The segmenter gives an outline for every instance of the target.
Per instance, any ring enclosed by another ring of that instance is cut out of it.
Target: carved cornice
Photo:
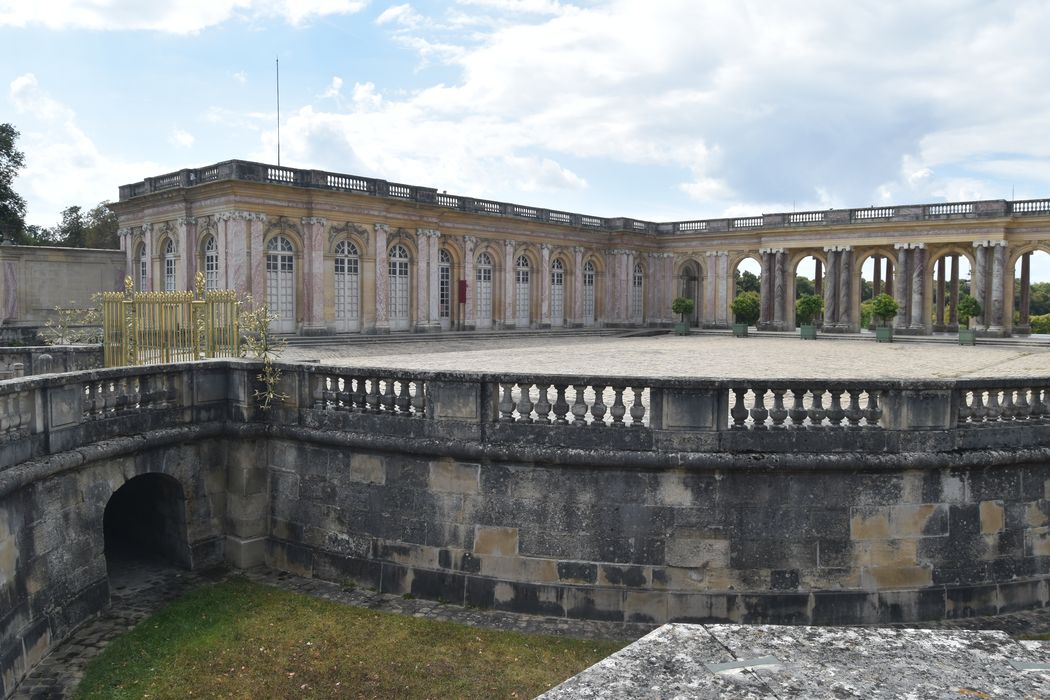
[[[350,235],[352,233],[360,237],[365,245],[369,245],[370,233],[366,227],[362,225],[348,221],[339,226],[332,226],[329,230],[328,236],[329,244],[333,243],[339,238]]]
[[[327,219],[323,217],[308,216],[310,217],[301,217],[300,222],[304,225],[310,225],[319,224],[323,226],[327,224]]]

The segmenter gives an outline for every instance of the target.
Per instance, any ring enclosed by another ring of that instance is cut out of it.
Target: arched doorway
[[[202,250],[203,266],[205,281],[205,287],[206,291],[219,290],[219,268],[218,249],[215,237],[209,235],[205,240]]]
[[[871,311],[872,301],[875,297],[885,293],[897,299],[898,294],[895,281],[896,268],[891,249],[877,249],[865,254],[858,267],[856,280],[859,290],[857,297],[857,316],[860,330],[875,330],[877,322]]]
[[[931,327],[933,332],[958,332],[960,324],[958,305],[961,297],[970,293],[970,263],[967,257],[957,252],[952,251],[938,256],[930,265],[930,272],[932,276]]]
[[[334,265],[336,317],[340,331],[355,332],[360,329],[360,257],[358,249],[354,243],[348,240],[344,240],[337,245]]]
[[[635,263],[632,273],[631,293],[629,308],[629,319],[631,323],[641,325],[644,321],[644,270],[641,263]]]
[[[736,298],[744,294],[753,295],[759,308],[759,314],[749,325],[760,325],[763,320],[761,314],[762,307],[761,300],[767,285],[771,298],[775,299],[775,295],[772,285],[773,280],[764,275],[761,262],[750,254],[740,259],[734,269],[732,293],[728,301],[727,308],[731,305]],[[780,313],[775,313],[773,318],[774,326],[777,330],[786,330],[786,320],[781,309]],[[716,309],[716,314],[725,311],[731,324],[747,320],[737,318],[731,308]],[[721,319],[716,315],[716,321]]]
[[[792,330],[801,324],[801,320],[797,316],[796,307],[797,301],[804,296],[811,295],[818,296],[824,304],[825,266],[824,261],[816,255],[810,254],[799,259],[794,266],[794,270],[788,281],[793,291],[789,296],[790,301],[785,311],[786,317],[792,321],[788,324]],[[810,320],[810,324],[818,326],[823,325],[824,315],[823,309],[818,316]]]
[[[148,291],[147,285],[148,281],[149,258],[146,252],[146,247],[144,243],[139,243],[137,250],[137,272],[136,287],[138,291],[143,292]]]
[[[451,330],[452,290],[452,257],[448,250],[442,248],[439,252],[438,276],[439,280],[439,312],[440,326],[443,331]]]
[[[103,518],[105,556],[109,565],[122,561],[162,560],[181,567],[190,568],[192,563],[187,533],[186,499],[181,486],[175,478],[164,474],[151,473],[133,477],[113,493],[106,505]]]
[[[482,252],[477,258],[475,273],[476,280],[475,297],[475,328],[480,329],[488,329],[492,327],[493,311],[493,258],[486,252]]]
[[[595,325],[596,313],[596,268],[593,261],[589,260],[584,265],[582,275],[582,313],[583,317],[582,322],[584,326],[590,327]]]
[[[685,321],[691,326],[697,326],[702,307],[701,288],[701,274],[699,264],[694,261],[689,261],[682,267],[680,277],[680,296],[694,301],[694,309],[692,313],[686,316]]]
[[[399,244],[392,247],[389,252],[389,322],[391,331],[399,331],[410,330],[410,257],[406,247]]]
[[[1050,254],[1045,250],[1037,248],[1023,252],[1017,256],[1014,266],[1012,304],[1012,325],[1011,334],[1016,335],[1050,335]]]
[[[279,333],[290,333],[295,331],[295,291],[294,268],[294,249],[290,240],[283,235],[274,236],[268,243],[266,260],[267,276],[267,304],[269,313],[276,316],[271,325],[271,331]]]
[[[176,276],[177,254],[174,241],[169,238],[165,240],[163,261],[164,277],[164,291],[169,292],[176,291]]]
[[[564,264],[561,259],[557,258],[551,262],[550,280],[551,284],[550,295],[550,323],[552,327],[560,327],[564,325],[565,313],[565,306],[564,283],[565,275]]]
[[[531,272],[529,258],[524,255],[520,255],[516,258],[515,273],[515,324],[517,328],[530,328],[530,307],[531,301],[530,292]]]

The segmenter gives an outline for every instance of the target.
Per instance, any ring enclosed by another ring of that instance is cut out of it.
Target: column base
[[[1006,337],[1006,333],[1004,327],[1000,326],[990,326],[985,329],[976,331],[979,337]]]
[[[300,331],[300,335],[305,336],[314,336],[329,335],[330,332],[326,325],[322,324],[304,324]]]

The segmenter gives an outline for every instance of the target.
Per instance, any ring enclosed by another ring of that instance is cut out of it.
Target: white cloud
[[[24,0],[0,0],[0,26],[24,27],[31,25],[40,25],[53,29],[126,30],[149,30],[178,34],[195,33],[237,17],[250,19],[278,18],[296,27],[317,17],[357,13],[368,5],[368,0],[151,0],[144,2],[101,0],[49,0],[43,3]]]
[[[341,91],[343,83],[342,78],[334,75],[329,85],[322,94],[317,97],[320,99],[334,99],[339,100],[341,97]]]
[[[175,127],[169,135],[169,142],[178,147],[183,148],[189,148],[194,144],[195,138],[192,134],[184,130]]]
[[[423,20],[422,16],[415,12],[410,4],[404,4],[389,7],[380,14],[375,21],[376,25],[382,25],[395,24],[405,28],[416,28]]]
[[[103,154],[77,124],[76,114],[72,109],[54,99],[41,87],[33,74],[27,73],[12,81],[9,88],[9,97],[19,115],[30,118],[32,126],[23,128],[19,147],[25,154],[26,165],[14,187],[28,199],[28,223],[49,226],[58,221],[61,210],[71,205],[92,206],[100,201],[115,199],[114,182],[125,183],[139,180],[147,173],[160,173],[162,168],[153,161],[129,161]]]
[[[231,77],[237,82],[241,84],[246,84],[248,79],[245,71],[241,70],[233,73]]]

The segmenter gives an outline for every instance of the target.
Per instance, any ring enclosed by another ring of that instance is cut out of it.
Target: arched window
[[[451,326],[451,291],[452,259],[450,254],[446,249],[442,248],[439,252],[439,317],[441,326],[443,330],[449,330]]]
[[[644,297],[643,293],[644,281],[644,272],[641,264],[635,264],[632,276],[632,282],[630,302],[630,318],[635,322],[642,322],[643,318],[644,304]]]
[[[267,243],[267,303],[269,312],[277,317],[270,327],[276,332],[295,332],[295,290],[294,267],[294,248],[290,240],[284,236],[278,234]]]
[[[556,259],[551,262],[550,281],[550,322],[552,327],[564,326],[564,265],[561,259]]]
[[[343,240],[336,245],[334,268],[336,318],[341,331],[357,331],[360,327],[360,258],[358,248],[350,240]]]
[[[218,248],[214,236],[208,236],[204,243],[203,249],[204,253],[203,258],[203,263],[206,290],[217,290],[219,287],[218,277],[219,273]]]
[[[165,240],[164,257],[164,291],[176,291],[176,270],[177,258],[175,245],[173,240],[169,238]]]
[[[476,279],[475,294],[476,328],[481,329],[492,328],[492,294],[493,272],[493,260],[487,252],[482,252],[477,259],[475,275]]]
[[[593,262],[589,261],[584,265],[583,272],[583,320],[584,324],[589,326],[594,324],[595,320],[595,284],[596,270]]]
[[[410,321],[410,256],[408,250],[402,245],[398,244],[389,249],[389,319],[391,330],[408,330]]]
[[[516,285],[515,306],[516,326],[521,327],[528,327],[530,320],[530,266],[529,259],[524,255],[519,255],[516,260]]]
[[[141,292],[147,291],[149,258],[146,253],[146,247],[144,243],[139,243],[137,250],[137,259],[136,263],[137,273],[137,289]]]

